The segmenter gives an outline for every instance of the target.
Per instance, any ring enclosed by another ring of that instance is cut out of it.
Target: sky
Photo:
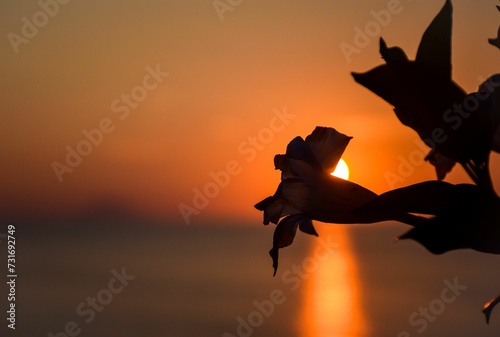
[[[0,6],[0,60],[2,106],[1,121],[0,216],[11,221],[42,220],[46,221],[97,216],[130,216],[193,224],[209,221],[217,223],[261,222],[261,214],[253,208],[254,204],[274,192],[279,182],[279,172],[274,170],[273,156],[284,152],[288,142],[296,136],[307,136],[317,125],[333,127],[353,138],[343,157],[350,167],[350,179],[378,193],[436,177],[432,167],[421,160],[425,148],[414,131],[400,124],[387,103],[353,81],[350,71],[364,72],[382,63],[378,50],[378,38],[382,35],[390,46],[400,45],[413,60],[423,32],[445,2],[429,0],[285,1],[244,0],[166,1],[67,1],[1,1]],[[454,0],[453,77],[467,92],[475,90],[483,79],[498,71],[499,51],[486,42],[497,34],[499,19],[496,1]],[[500,186],[500,157],[492,153],[491,170],[496,186]],[[447,180],[454,183],[471,181],[457,166]],[[187,216],[179,210],[186,207],[195,211]],[[342,49],[348,45],[357,49],[351,54]]]

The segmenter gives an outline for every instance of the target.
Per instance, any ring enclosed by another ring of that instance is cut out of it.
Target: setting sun
[[[348,180],[349,176],[349,169],[347,163],[342,159],[340,159],[335,169],[331,174],[332,175],[341,178],[345,180]]]

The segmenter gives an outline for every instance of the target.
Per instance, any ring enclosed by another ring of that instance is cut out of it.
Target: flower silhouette
[[[399,240],[415,240],[433,254],[440,254],[459,249],[472,249],[483,253],[500,254],[500,199],[494,190],[489,171],[489,158],[491,150],[500,153],[500,74],[491,75],[475,92],[467,94],[452,78],[451,50],[452,10],[451,0],[448,0],[423,34],[415,60],[410,60],[402,48],[388,46],[384,39],[380,38],[380,54],[386,63],[364,73],[351,73],[356,81],[392,105],[399,121],[414,130],[431,149],[425,159],[435,166],[438,181],[428,181],[389,191],[379,195],[360,185],[330,175],[352,138],[331,128],[317,127],[307,138],[296,137],[288,145],[285,154],[274,156],[275,168],[281,170],[281,180],[275,193],[256,204],[255,208],[263,212],[263,224],[276,223],[271,254],[275,276],[278,266],[279,249],[292,245],[297,230],[317,236],[312,220],[329,223],[362,224],[394,220],[413,226]],[[458,161],[476,184],[452,184],[442,181]],[[500,301],[500,295],[484,305],[483,311],[488,324],[493,309]],[[488,42],[500,47],[499,38]]]
[[[278,250],[288,246],[293,242],[297,229],[308,234],[317,235],[311,220],[316,220],[329,223],[370,223],[388,220],[397,220],[414,224],[419,222],[420,218],[401,212],[390,212],[371,214],[365,214],[354,212],[359,207],[376,198],[377,194],[355,183],[330,175],[340,159],[351,138],[331,128],[317,127],[312,133],[304,139],[297,137],[290,142],[284,155],[276,155],[274,160],[276,169],[281,169],[281,181],[274,195],[266,198],[255,205],[257,209],[264,212],[264,225],[271,223],[277,224],[273,239],[273,246],[270,252],[273,261],[274,273],[276,273],[278,262]]]
[[[453,162],[459,162],[475,182],[488,190],[493,191],[488,165],[490,152],[497,127],[491,123],[491,108],[494,95],[490,91],[487,96],[482,92],[468,94],[452,80],[451,47],[452,17],[452,3],[447,0],[444,6],[426,30],[419,45],[415,61],[410,61],[402,49],[398,47],[389,48],[384,40],[380,39],[380,52],[386,63],[365,73],[352,73],[355,81],[364,86],[392,105],[396,115],[402,123],[416,131],[420,138],[432,149],[427,158],[436,168],[438,179],[443,179],[453,166]]]
[[[481,98],[484,102],[482,111],[484,118],[483,131],[487,132],[487,136],[490,141],[490,149],[500,154],[500,74],[496,74],[491,76],[484,82],[480,86],[478,90],[474,95]],[[432,151],[424,158],[431,163],[435,167],[438,180],[444,179],[447,173],[450,172],[456,163],[456,161],[435,150],[430,150]],[[470,174],[475,174],[472,172],[467,172]],[[466,165],[466,171],[468,168]]]

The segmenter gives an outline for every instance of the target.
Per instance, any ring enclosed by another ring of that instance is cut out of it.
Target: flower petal
[[[296,234],[296,231],[298,227],[298,223],[295,219],[293,214],[282,219],[277,225],[274,233],[273,242],[273,246],[276,248],[283,248],[288,246],[292,244]]]
[[[443,155],[439,152],[432,149],[425,158],[425,160],[430,162],[435,167],[436,173],[438,180],[443,180],[450,171],[452,170],[456,163],[456,161],[447,157]]]
[[[300,226],[309,230],[312,228],[315,234],[314,229],[310,220],[301,214],[294,214],[284,218],[278,223],[273,236],[273,246],[269,253],[272,258],[273,262],[274,274],[275,277],[278,267],[279,249],[286,247],[292,244],[296,234],[297,228]]]
[[[299,224],[293,216],[288,216],[280,221],[276,227],[274,231],[273,240],[273,246],[269,252],[269,254],[273,260],[273,264],[274,272],[273,276],[275,276],[278,269],[278,265],[279,249],[286,247],[292,244],[294,238],[297,232],[297,228]]]
[[[414,71],[414,62],[403,62],[396,64],[385,64],[374,68],[364,73],[351,73],[355,81],[383,99],[395,108],[394,110],[401,123],[417,131],[418,124],[415,122],[415,118],[422,117],[420,111],[425,111],[426,107],[423,104],[423,100],[419,99],[419,94],[417,88],[414,88],[417,82],[413,75]]]
[[[450,0],[446,0],[445,4],[423,34],[416,56],[416,63],[431,67],[442,76],[451,80],[452,63],[451,65],[451,46],[452,24],[452,14],[453,8]]]
[[[298,160],[302,160],[312,165],[318,165],[319,163],[317,162],[311,149],[307,142],[302,139],[302,137],[295,137],[287,146],[286,153],[286,157]]]
[[[264,224],[267,225],[271,222],[277,224],[281,218],[291,214],[300,213],[304,206],[307,202],[310,190],[304,182],[299,179],[290,178],[282,181],[279,185],[274,195],[266,198],[253,206],[260,211],[264,211]]]
[[[253,206],[257,209],[264,212],[264,219],[263,221],[264,225],[268,225],[271,222],[276,224],[279,220],[283,211],[284,207],[283,201],[275,196],[269,196],[263,200]]]
[[[488,41],[490,45],[491,43],[491,45],[496,47],[500,49],[500,28],[499,31],[498,37],[494,38],[489,38]]]
[[[388,48],[386,43],[384,39],[381,36],[379,43],[379,50],[382,57],[388,64],[393,63],[397,63],[409,61],[407,56],[403,49],[399,47],[394,47]]]
[[[288,166],[287,162],[287,158],[286,155],[278,154],[279,155],[275,155],[274,160],[275,169],[278,170],[278,169],[282,171],[287,170]]]
[[[309,146],[316,160],[324,171],[329,173],[334,170],[344,151],[352,137],[347,136],[339,132],[333,128],[325,127],[316,127],[314,131],[308,136],[307,136],[305,141]],[[298,157],[293,159],[299,159]]]
[[[290,178],[296,178],[297,174],[289,164],[288,160],[290,159],[301,160],[308,163],[316,169],[320,171],[321,167],[310,148],[309,144],[300,137],[296,137],[287,145],[286,154],[284,155],[276,155],[274,159],[275,168],[282,171],[281,180],[284,180]]]
[[[288,160],[287,155],[279,154],[274,156],[274,161],[275,169],[280,170],[281,172],[281,180],[284,180],[290,178],[297,178],[297,174],[293,173],[288,163]]]
[[[452,135],[450,124],[443,120],[443,112],[448,110],[456,104],[462,104],[466,96],[465,91],[450,79],[440,77],[434,70],[410,61],[411,62],[399,62],[395,64],[384,64],[364,73],[352,73],[354,80],[383,99],[394,107],[394,111],[400,122],[416,131],[422,140],[433,139],[433,132],[438,128],[443,129],[446,134]]]
[[[299,230],[303,232],[304,233],[311,235],[318,236],[318,234],[315,229],[313,225],[312,220],[304,216],[299,222]]]
[[[289,160],[290,164],[295,172],[297,172],[300,179],[288,179],[282,182],[281,197],[286,200],[293,208],[298,209],[312,219],[324,222],[335,223],[365,223],[368,221],[364,215],[354,214],[352,211],[377,197],[377,194],[355,183],[332,176],[323,172],[319,172],[306,162],[298,160]]]
[[[500,130],[500,74],[494,74],[482,83],[479,87],[478,92],[482,94],[481,97],[485,97],[489,104],[487,104],[489,109],[487,113],[489,116],[490,122],[493,126],[494,138],[495,136],[494,144],[494,148],[498,153],[498,144],[495,144],[495,142],[499,136],[497,135]]]

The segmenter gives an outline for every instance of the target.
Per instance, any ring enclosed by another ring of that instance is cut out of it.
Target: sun
[[[331,174],[332,175],[341,178],[345,180],[348,180],[349,176],[349,169],[347,163],[342,159],[340,159],[335,169]]]

